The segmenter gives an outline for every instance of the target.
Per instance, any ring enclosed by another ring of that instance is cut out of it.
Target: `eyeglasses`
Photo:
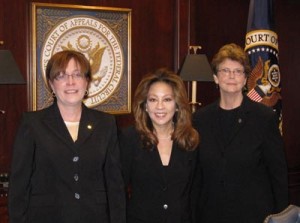
[[[228,68],[222,68],[224,69],[219,69],[218,71],[221,75],[228,76],[232,73],[236,76],[240,76],[244,74],[245,72],[244,70],[238,69],[231,70]]]
[[[61,72],[54,78],[58,81],[67,81],[69,77],[70,76],[71,76],[73,80],[82,80],[84,77],[85,76],[81,73],[77,72],[70,74],[68,74]]]

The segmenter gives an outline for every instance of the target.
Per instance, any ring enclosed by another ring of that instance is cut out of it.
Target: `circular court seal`
[[[92,74],[92,81],[88,89],[89,93],[84,102],[87,107],[94,107],[106,101],[116,90],[120,82],[124,67],[124,56],[120,41],[112,29],[105,23],[95,17],[83,16],[75,16],[62,20],[54,26],[46,37],[42,49],[40,61],[43,79],[45,80],[45,69],[51,56],[57,52],[64,50],[75,50],[84,54],[90,62]]]

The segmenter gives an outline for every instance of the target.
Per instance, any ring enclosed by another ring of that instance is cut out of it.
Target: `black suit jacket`
[[[196,156],[196,151],[188,152],[181,149],[174,142],[168,167],[163,167],[156,145],[151,150],[147,150],[141,145],[140,137],[134,127],[130,127],[122,131],[120,136],[121,154],[121,158],[123,166],[125,180],[125,184],[130,187],[130,197],[128,201],[127,216],[127,223],[187,223],[191,221],[190,194],[190,190],[195,166]]]
[[[197,112],[194,116],[194,123],[200,134],[201,139],[199,151],[199,156],[197,172],[197,181],[194,187],[198,194],[195,195],[196,214],[196,222],[203,223],[219,222],[230,223],[235,222],[248,223],[261,223],[268,214],[278,212],[284,209],[288,204],[287,168],[285,158],[282,139],[278,127],[275,114],[271,109],[261,104],[252,101],[245,96],[236,117],[234,128],[227,130],[232,132],[231,136],[224,143],[219,118],[219,102],[207,106]]]
[[[79,127],[78,140],[74,143],[61,116],[56,103],[46,109],[34,112],[28,112],[23,115],[21,124],[15,140],[13,158],[10,177],[9,204],[9,211],[10,223],[48,223],[94,223],[98,222],[111,223],[125,223],[125,200],[124,185],[120,166],[119,151],[115,121],[113,116],[97,111],[89,109],[83,105],[83,109]]]

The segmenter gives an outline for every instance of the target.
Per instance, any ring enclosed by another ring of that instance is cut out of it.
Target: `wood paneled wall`
[[[99,6],[132,8],[132,94],[143,75],[159,67],[166,67],[177,70],[182,62],[189,45],[202,45],[201,52],[207,54],[210,61],[216,51],[225,43],[234,42],[243,46],[247,22],[249,0],[233,0],[225,3],[221,0],[100,0],[45,0],[41,2]],[[300,96],[298,92],[300,81],[300,73],[298,67],[300,63],[298,55],[299,51],[300,27],[299,19],[300,3],[294,0],[275,0],[275,10],[277,30],[279,36],[280,64],[282,79],[283,115],[284,120],[283,125],[285,149],[289,167],[290,197],[291,203],[300,205],[300,115]],[[30,0],[0,0],[0,40],[4,41],[4,45],[0,49],[7,49],[11,50],[25,79],[29,76],[28,71],[30,50],[28,46],[29,30],[29,16]],[[5,114],[0,114],[0,172],[9,172],[13,140],[22,112],[28,110],[27,99],[27,85],[0,85],[0,109],[5,110]],[[198,99],[204,105],[213,102],[218,96],[218,92],[213,83],[198,83]],[[117,116],[118,125],[122,127],[134,123],[131,114]],[[4,211],[0,208],[0,223],[7,222]],[[6,206],[5,198],[1,198],[0,206]]]

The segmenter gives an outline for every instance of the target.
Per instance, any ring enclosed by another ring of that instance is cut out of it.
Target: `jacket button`
[[[168,205],[166,204],[164,204],[163,207],[165,210],[168,209]]]
[[[75,197],[76,199],[80,199],[80,194],[76,193],[75,192]]]
[[[76,156],[74,157],[73,158],[73,162],[76,162],[80,159],[78,158],[80,157]]]
[[[75,174],[74,176],[74,180],[77,181],[79,180],[79,178],[78,174]]]

